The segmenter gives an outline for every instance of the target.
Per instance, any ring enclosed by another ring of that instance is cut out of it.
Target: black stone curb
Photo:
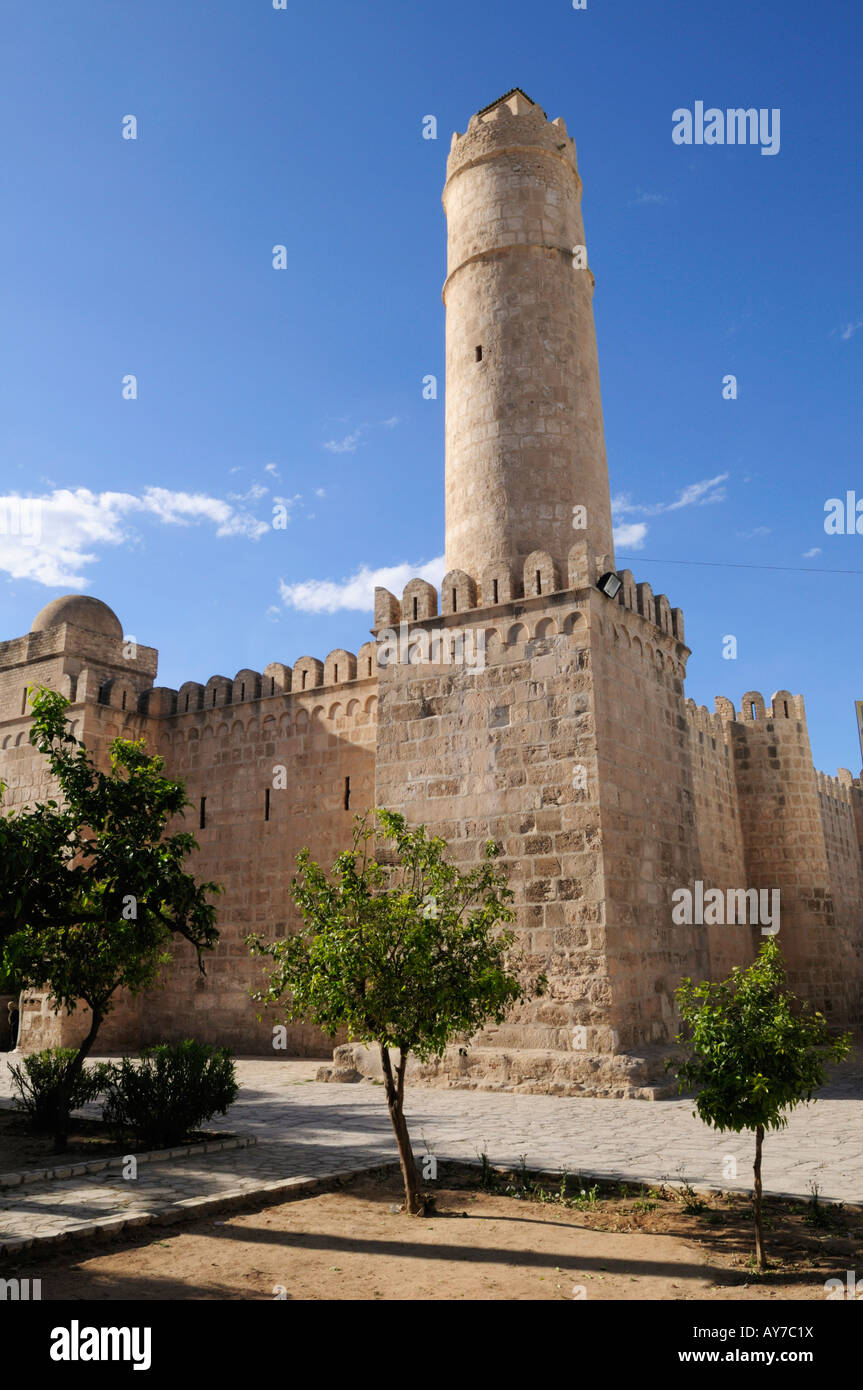
[[[97,1159],[50,1169],[25,1170],[15,1173],[0,1174],[0,1189],[43,1181],[62,1180],[122,1167],[131,1156],[139,1163],[155,1162],[178,1158],[185,1158],[197,1154],[217,1153],[228,1150],[249,1147],[258,1143],[255,1137],[235,1137],[230,1139],[209,1141],[203,1144],[178,1146],[173,1148],[148,1151],[106,1159]]]

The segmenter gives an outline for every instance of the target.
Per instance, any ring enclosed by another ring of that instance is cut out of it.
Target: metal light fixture
[[[622,586],[622,582],[618,575],[613,572],[605,572],[597,582],[597,588],[611,599],[615,599]]]

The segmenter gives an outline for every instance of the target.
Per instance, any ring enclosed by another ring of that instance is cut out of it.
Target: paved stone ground
[[[241,1095],[227,1116],[207,1123],[209,1128],[254,1135],[258,1144],[248,1149],[141,1165],[136,1182],[124,1181],[117,1170],[0,1190],[0,1241],[70,1233],[102,1219],[163,1212],[181,1202],[255,1190],[285,1178],[320,1178],[397,1157],[382,1087],[368,1082],[344,1086],[314,1082],[318,1061],[240,1059],[237,1064]],[[679,1099],[651,1102],[413,1088],[407,1091],[406,1110],[417,1155],[474,1160],[484,1151],[495,1164],[517,1163],[523,1154],[529,1167],[648,1182],[688,1180],[696,1186],[749,1188],[753,1146],[749,1135],[717,1134],[692,1116],[692,1102]],[[787,1129],[766,1138],[764,1190],[808,1197],[810,1181],[817,1181],[822,1197],[863,1203],[863,1073],[854,1066],[822,1092],[818,1103],[793,1111]],[[0,1058],[0,1102],[10,1099],[9,1073]],[[738,1179],[730,1175],[728,1159],[736,1159]]]

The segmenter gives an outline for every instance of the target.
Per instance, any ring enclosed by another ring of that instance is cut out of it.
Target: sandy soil
[[[825,1299],[824,1280],[863,1266],[863,1212],[841,1209],[827,1229],[814,1225],[805,1205],[768,1204],[768,1247],[777,1267],[764,1277],[755,1276],[747,1262],[752,1247],[751,1208],[744,1197],[717,1197],[703,1213],[687,1214],[670,1190],[622,1196],[612,1188],[589,1211],[483,1191],[475,1173],[442,1172],[433,1217],[408,1218],[397,1209],[402,1196],[397,1175],[388,1169],[334,1191],[178,1227],[151,1227],[136,1238],[40,1253],[15,1272],[42,1278],[43,1300],[187,1299],[396,1300],[572,1300],[582,1288],[587,1299],[614,1300]]]

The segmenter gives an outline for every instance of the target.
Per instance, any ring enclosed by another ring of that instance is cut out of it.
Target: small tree
[[[810,1100],[814,1091],[824,1083],[824,1063],[843,1060],[850,1048],[850,1034],[830,1038],[825,1018],[801,1002],[787,989],[783,958],[776,940],[764,941],[757,959],[745,970],[735,966],[731,976],[721,983],[702,982],[696,986],[686,977],[676,991],[682,1020],[689,1026],[689,1035],[679,1034],[677,1040],[692,1047],[692,1055],[680,1064],[671,1060],[665,1065],[676,1070],[680,1090],[695,1090],[697,1112],[704,1122],[721,1131],[755,1131],[754,1186],[754,1214],[756,1258],[759,1271],[767,1267],[764,1251],[762,1211],[762,1149],[765,1130],[786,1127],[788,1112],[801,1102]]]
[[[304,849],[297,857],[299,875],[293,881],[293,895],[305,922],[302,932],[266,946],[256,934],[247,939],[253,955],[268,956],[274,963],[267,988],[254,994],[260,1002],[279,1003],[288,995],[287,1018],[311,1021],[332,1037],[345,1028],[349,1039],[379,1046],[390,1117],[398,1146],[405,1193],[404,1211],[421,1215],[425,1210],[403,1108],[405,1070],[411,1053],[422,1061],[441,1056],[450,1040],[475,1033],[487,1020],[502,1022],[510,1005],[529,996],[505,963],[514,939],[511,931],[495,932],[499,924],[513,921],[512,894],[494,860],[498,852],[493,842],[486,845],[484,863],[465,875],[444,860],[446,845],[439,837],[428,837],[424,826],[410,828],[400,814],[377,809],[371,816],[357,816],[352,849],[337,856],[330,879]],[[369,850],[377,826],[383,839],[396,845],[396,864],[378,863]]]
[[[118,988],[136,994],[153,984],[161,966],[171,958],[166,948],[173,936],[182,936],[194,946],[203,973],[202,951],[212,949],[218,938],[208,894],[219,891],[213,882],[196,883],[183,864],[196,843],[191,833],[164,834],[168,822],[188,805],[183,784],[162,777],[163,760],[145,753],[143,741],[114,740],[110,747],[111,772],[97,771],[87,752],[67,729],[66,701],[59,693],[43,689],[30,698],[33,711],[30,742],[46,757],[62,797],[0,816],[0,969],[6,969],[19,987],[47,988],[54,1008],[71,1014],[82,999],[91,1010],[90,1029],[71,1059],[59,1093],[55,1149],[65,1149],[71,1097],[76,1093],[84,1064]]]

